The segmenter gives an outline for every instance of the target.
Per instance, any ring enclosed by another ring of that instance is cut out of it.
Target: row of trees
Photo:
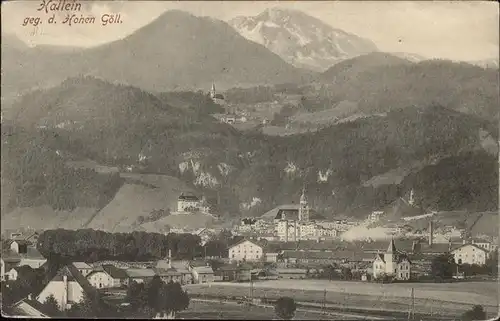
[[[49,259],[57,257],[75,260],[85,260],[90,262],[113,259],[131,261],[144,261],[165,258],[171,249],[173,258],[180,259],[192,259],[202,253],[201,240],[199,236],[186,233],[182,234],[170,233],[167,235],[137,231],[130,233],[112,233],[90,229],[71,230],[59,229],[53,230],[46,230],[39,237],[38,248],[42,255]]]
[[[140,283],[132,282],[127,290],[126,301],[130,304],[131,310],[135,313],[147,318],[158,317],[156,316],[162,317],[166,316],[171,318],[175,318],[175,314],[180,311],[187,309],[189,305],[190,300],[186,291],[182,289],[181,285],[179,283],[170,281],[169,283],[165,283],[159,276],[155,276],[149,283]]]

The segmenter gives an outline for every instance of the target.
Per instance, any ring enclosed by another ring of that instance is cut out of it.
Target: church
[[[217,104],[222,105],[225,103],[225,99],[223,95],[219,93],[216,92],[215,83],[212,83],[212,85],[211,89],[209,93],[211,98],[213,102]]]
[[[373,263],[373,278],[375,279],[385,275],[392,277],[397,280],[409,280],[411,277],[411,262],[406,254],[401,252],[396,249],[393,238],[391,241],[385,254],[378,253]]]
[[[310,221],[310,210],[305,192],[303,188],[298,207],[284,207],[279,209],[277,214],[274,219],[278,236],[281,240],[286,242],[291,241],[296,241],[314,236],[316,224]]]

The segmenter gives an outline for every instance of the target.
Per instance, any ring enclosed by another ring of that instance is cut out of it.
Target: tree
[[[188,295],[186,291],[182,289],[181,285],[179,283],[170,281],[169,283],[163,285],[160,292],[160,302],[159,307],[160,315],[166,315],[171,318],[175,318],[176,313],[183,310],[187,309],[189,306],[190,300]]]
[[[54,295],[50,294],[52,295],[48,296],[44,302],[44,305],[46,309],[48,315],[52,317],[57,316],[60,314],[60,307],[57,301],[54,296]]]
[[[83,296],[80,302],[72,306],[69,312],[70,316],[77,317],[99,317],[103,316],[103,306],[100,294],[96,291],[95,293],[91,294],[84,292]]]
[[[475,305],[472,309],[467,311],[462,315],[461,320],[464,321],[484,320],[486,319],[486,313],[481,305]]]
[[[453,257],[454,256],[448,253],[447,253],[434,257],[431,263],[431,270],[434,277],[442,279],[451,279],[455,270],[455,262]]]
[[[281,297],[276,301],[275,306],[275,312],[277,316],[284,320],[290,320],[294,317],[296,309],[296,304],[293,298],[287,297]]]
[[[493,251],[486,261],[485,267],[486,271],[486,273],[492,276],[497,276],[498,274],[498,250],[494,250],[496,251]]]
[[[343,281],[344,280],[351,280],[352,278],[352,271],[351,269],[347,267],[343,267],[341,271]]]

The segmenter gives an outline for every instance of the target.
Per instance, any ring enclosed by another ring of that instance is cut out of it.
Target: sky
[[[46,44],[81,46],[94,46],[124,37],[152,21],[166,11],[174,9],[184,10],[198,16],[207,16],[226,21],[237,16],[254,16],[269,8],[275,7],[297,9],[317,18],[332,26],[371,40],[383,51],[412,53],[431,58],[439,58],[470,61],[494,58],[499,59],[499,9],[496,1],[437,1],[433,2],[393,1],[251,1],[212,1],[208,2],[182,1],[87,1],[71,0],[82,4],[82,11],[73,13],[86,16],[91,15],[97,17],[98,23],[102,14],[119,14],[123,23],[103,26],[99,23],[83,25],[48,24],[47,20],[52,14],[37,10],[44,0],[2,2],[2,32],[13,33],[29,45]],[[43,22],[37,26],[29,25],[23,26],[24,19],[39,16]],[[57,12],[57,16],[61,22],[67,13]],[[51,0],[56,3],[60,0]]]

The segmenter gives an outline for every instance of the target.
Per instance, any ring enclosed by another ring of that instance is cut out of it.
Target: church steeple
[[[305,185],[302,190],[302,193],[300,198],[299,217],[299,221],[309,221],[309,208],[307,198],[305,194]]]
[[[388,249],[386,253],[389,254],[395,254],[397,251],[394,243],[394,239],[392,238],[391,237],[391,241],[388,247]]]
[[[216,95],[216,92],[215,83],[212,83],[212,86],[210,91],[210,95],[212,99],[214,99]]]
[[[307,204],[307,198],[305,194],[305,185],[302,190],[302,193],[300,199],[300,204]]]

